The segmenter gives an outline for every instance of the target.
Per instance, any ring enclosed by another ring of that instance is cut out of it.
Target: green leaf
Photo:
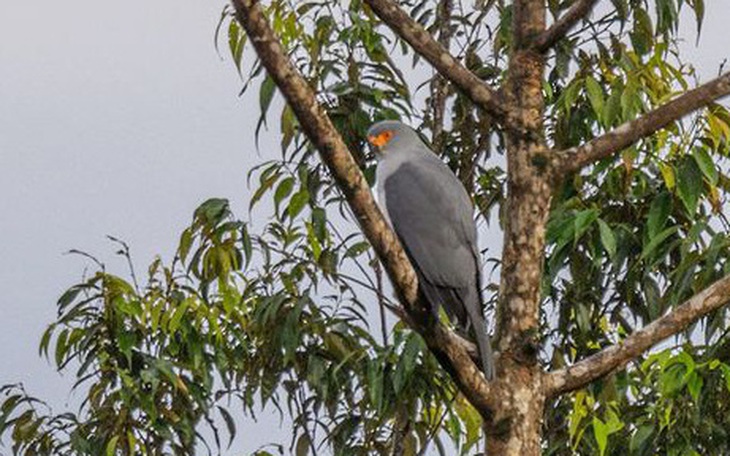
[[[249,209],[250,211],[263,196],[273,185],[279,178],[280,174],[278,170],[276,170],[267,175],[262,174],[262,180],[259,187],[254,193],[250,200],[249,205]]]
[[[633,434],[631,438],[630,445],[630,451],[632,455],[636,453],[643,454],[645,453],[639,453],[650,441],[650,437],[651,438],[655,431],[654,427],[650,425],[640,425],[637,429]]]
[[[311,217],[314,233],[320,242],[324,243],[327,237],[326,214],[325,210],[320,207],[316,207],[312,209]]]
[[[599,83],[592,77],[588,76],[585,81],[585,85],[589,101],[590,101],[592,108],[598,119],[602,119],[603,115],[604,103],[603,90]]]
[[[202,219],[205,223],[213,225],[218,223],[229,211],[229,201],[224,198],[210,198],[203,203],[196,209],[195,214],[196,218]]]
[[[287,208],[287,213],[290,218],[293,219],[297,216],[309,201],[309,194],[306,188],[302,188],[291,198],[289,204]]]
[[[650,239],[654,238],[659,231],[665,226],[672,208],[672,199],[670,193],[664,192],[660,194],[653,200],[648,213],[647,222],[647,227],[648,235]]]
[[[395,373],[393,377],[393,384],[396,394],[400,393],[402,389],[408,382],[408,380],[411,376],[416,364],[419,355],[422,349],[422,341],[420,337],[417,333],[413,332],[408,337],[408,339],[398,362]]]
[[[76,298],[83,288],[82,286],[73,286],[64,292],[62,296],[58,299],[57,306],[61,309],[63,309],[73,302]]]
[[[617,432],[623,428],[624,424],[613,410],[609,409],[606,413],[607,419],[605,422],[594,416],[592,423],[595,438],[599,446],[600,455],[604,455],[607,447],[609,434],[610,435]]]
[[[717,166],[705,148],[701,147],[695,147],[693,154],[695,161],[702,173],[712,185],[717,185],[719,178]]]
[[[189,306],[189,301],[190,300],[186,299],[175,309],[171,318],[168,325],[168,330],[170,333],[174,333],[180,325],[181,321],[185,314]]]
[[[275,92],[276,86],[275,82],[271,77],[267,75],[261,85],[259,95],[259,102],[260,106],[261,118],[264,124],[266,123],[266,115]]]
[[[378,360],[371,360],[368,364],[367,375],[369,395],[370,402],[375,409],[379,411],[382,409],[383,401],[383,392],[384,382],[383,371]]]
[[[659,381],[660,390],[664,396],[670,397],[680,391],[685,385],[687,381],[687,367],[683,364],[677,363],[669,366],[662,372]]]
[[[640,259],[642,260],[646,258],[660,245],[669,237],[675,233],[680,228],[677,226],[673,226],[668,228],[649,240],[649,243],[645,244],[641,254]]]
[[[594,209],[587,210],[581,211],[575,215],[574,222],[574,241],[577,242],[581,237],[588,229],[591,225],[598,217],[598,211]]]
[[[607,101],[605,111],[603,116],[606,127],[613,126],[621,120],[620,113],[621,115],[621,96],[624,88],[622,84],[616,84],[612,89]]]
[[[673,190],[676,186],[676,174],[673,167],[670,164],[660,163],[659,165],[665,185],[669,190]]]
[[[695,161],[691,159],[685,159],[681,167],[677,179],[677,190],[680,198],[684,204],[689,215],[692,216],[696,213],[698,201],[703,188],[702,175]]]
[[[251,238],[246,224],[243,224],[241,228],[242,241],[242,245],[245,256],[245,263],[247,267],[252,257],[253,250]]]
[[[345,254],[345,258],[354,258],[360,255],[368,250],[370,244],[366,241],[361,241],[350,246],[347,250]]]
[[[50,340],[52,335],[55,328],[55,324],[51,324],[44,332],[42,336],[41,341],[39,345],[39,355],[45,356],[47,359],[48,355],[48,352],[50,344]]]
[[[605,455],[605,453],[608,441],[608,436],[609,434],[607,425],[597,417],[594,416],[592,422],[593,433],[599,448],[599,451],[601,456]]]
[[[726,388],[730,393],[730,365],[725,364],[721,364],[721,368],[723,373],[723,375],[725,382]]]
[[[653,46],[654,42],[654,32],[651,19],[646,9],[640,7],[634,8],[634,28],[630,35],[632,44],[636,50],[640,55],[644,55],[648,53]]]
[[[184,263],[186,259],[192,244],[193,237],[192,230],[188,228],[188,229],[183,230],[180,240],[178,249],[180,260]]]
[[[701,32],[702,27],[704,18],[705,10],[704,0],[693,0],[697,26],[697,44],[699,44],[699,39]]]
[[[241,59],[246,39],[246,35],[243,33],[235,20],[231,20],[229,24],[228,35],[229,49],[237,70],[241,75]]]
[[[132,347],[136,344],[137,340],[135,332],[131,331],[121,331],[118,335],[118,346],[120,351],[131,360],[131,354]]]
[[[236,434],[236,429],[235,422],[228,410],[221,406],[217,406],[218,409],[226,425],[229,435],[229,440],[228,447],[230,447],[235,438]]]
[[[62,364],[67,352],[67,347],[66,343],[69,329],[63,329],[59,334],[57,338],[55,352],[55,361],[57,366],[60,367]]]
[[[137,444],[136,441],[137,440],[134,434],[130,429],[128,432],[127,430],[127,438],[128,448],[133,449],[135,449]]]
[[[106,456],[114,456],[116,452],[116,446],[119,439],[119,435],[114,435],[109,441],[106,447]]]
[[[601,242],[606,251],[609,255],[610,258],[614,258],[616,253],[616,239],[612,230],[602,219],[598,218],[597,221],[599,226],[600,236]]]
[[[687,387],[689,392],[695,403],[697,403],[704,382],[701,376],[696,372],[698,371],[693,371],[689,376],[687,383]]]
[[[566,88],[563,93],[563,100],[564,109],[568,112],[575,108],[575,104],[580,94],[580,88],[579,81],[575,81]]]
[[[294,178],[290,176],[283,179],[281,181],[277,187],[274,194],[274,199],[275,209],[278,214],[280,204],[282,200],[290,195],[293,189],[294,185]]]

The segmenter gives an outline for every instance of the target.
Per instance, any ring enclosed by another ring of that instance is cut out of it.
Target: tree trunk
[[[502,388],[495,391],[496,398],[503,406],[493,418],[485,423],[486,445],[486,455],[491,456],[539,456],[541,452],[540,440],[545,400],[542,385],[542,374],[536,366],[536,368],[507,369]]]
[[[549,157],[544,142],[542,80],[544,69],[544,55],[531,49],[533,38],[543,32],[545,27],[545,9],[542,1],[523,0],[515,2],[513,19],[514,43],[504,95],[508,104],[517,109],[520,128],[507,131],[507,143],[508,182],[500,299],[498,310],[497,345],[501,357],[498,387],[495,392],[500,407],[487,425],[487,454],[505,456],[538,456],[541,452],[540,444],[541,426],[544,406],[543,373],[538,365],[540,288],[544,258],[545,228],[549,212],[553,181]]]

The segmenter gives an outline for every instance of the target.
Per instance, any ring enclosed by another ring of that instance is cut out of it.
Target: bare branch
[[[539,52],[544,53],[548,51],[561,39],[566,36],[569,31],[582,19],[588,16],[598,1],[599,0],[577,0],[563,16],[562,16],[546,30],[536,38],[533,47]]]
[[[702,317],[730,302],[730,274],[692,297],[666,315],[654,321],[645,327],[636,331],[618,344],[610,346],[570,367],[549,373],[545,379],[546,397],[552,397],[578,389],[599,378],[615,370],[623,367],[630,361],[651,347],[665,339],[680,332]]]
[[[557,158],[557,168],[559,172],[566,173],[574,172],[596,161],[610,156],[629,146],[635,142],[656,132],[669,124],[718,99],[730,94],[730,71],[709,82],[685,93],[662,106],[653,110],[634,120],[623,124],[611,131],[581,146],[560,152]]]
[[[258,0],[233,0],[237,20],[245,30],[262,63],[284,96],[297,117],[304,132],[317,149],[324,164],[328,167],[359,223],[363,232],[378,255],[397,293],[417,331],[423,336],[427,345],[453,377],[462,392],[484,417],[490,416],[496,405],[491,393],[492,386],[488,383],[471,357],[469,344],[435,320],[419,295],[416,275],[399,242],[385,221],[373,198],[370,188],[355,161],[321,105],[317,102],[314,92],[291,62],[269,24]]]
[[[391,28],[393,32],[410,44],[416,52],[425,58],[440,74],[451,82],[468,96],[475,103],[491,114],[502,125],[507,128],[517,128],[520,124],[518,118],[511,113],[506,104],[496,93],[492,88],[461,64],[419,24],[415,21],[392,0],[364,0],[377,16]]]

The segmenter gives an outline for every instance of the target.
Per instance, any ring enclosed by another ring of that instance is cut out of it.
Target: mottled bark
[[[540,432],[545,399],[542,392],[543,372],[537,361],[540,288],[544,256],[545,228],[549,212],[552,180],[543,137],[543,112],[542,82],[545,62],[543,54],[532,49],[532,40],[545,30],[545,3],[538,0],[522,0],[514,2],[513,30],[515,30],[514,45],[508,69],[508,78],[504,92],[511,105],[519,106],[521,129],[529,133],[522,135],[507,130],[507,164],[508,170],[504,241],[496,339],[500,358],[498,377],[507,387],[495,390],[500,406],[492,421],[487,423],[487,454],[507,456],[537,456],[541,453]]]

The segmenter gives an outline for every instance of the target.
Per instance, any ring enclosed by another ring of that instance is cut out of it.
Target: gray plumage
[[[426,146],[415,131],[400,122],[386,121],[374,124],[368,131],[368,139],[376,138],[383,133],[390,132],[388,141],[377,148],[377,188],[379,203],[393,229],[399,238],[416,270],[421,291],[428,301],[434,314],[438,314],[439,304],[443,306],[448,315],[467,331],[472,328],[476,337],[485,375],[488,380],[494,379],[494,362],[482,308],[480,292],[481,272],[472,202],[462,184],[446,165]]]

